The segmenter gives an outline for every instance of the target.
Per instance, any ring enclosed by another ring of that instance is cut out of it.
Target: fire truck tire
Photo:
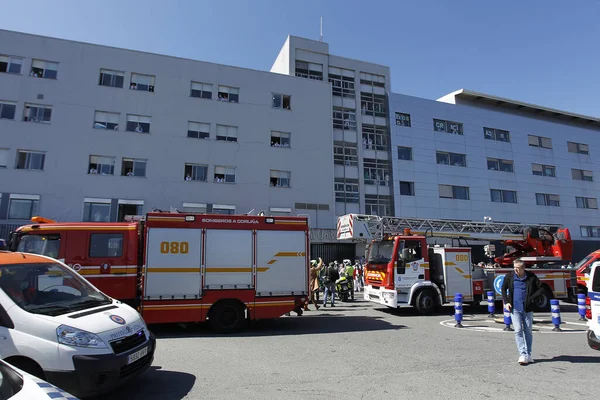
[[[429,315],[433,313],[436,308],[437,304],[436,297],[434,291],[429,289],[425,289],[420,291],[417,296],[414,304],[419,314],[424,315]]]
[[[218,303],[214,306],[209,315],[209,321],[213,330],[220,333],[232,333],[240,331],[245,326],[245,317],[244,306],[239,302],[232,300],[226,300]]]
[[[536,299],[535,300],[535,305],[536,311],[541,312],[550,311],[550,300],[554,298],[552,291],[545,285],[544,284],[544,289],[541,295]]]

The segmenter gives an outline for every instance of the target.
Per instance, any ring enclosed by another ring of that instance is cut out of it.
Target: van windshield
[[[29,234],[25,234],[20,237],[16,251],[43,255],[54,258],[58,258],[60,247],[60,235],[56,234],[45,235]]]
[[[15,264],[0,265],[0,288],[21,308],[31,313],[41,314],[54,316],[112,303],[111,299],[98,291],[83,279],[58,263],[47,262],[49,263]]]
[[[577,270],[590,261],[593,257],[590,255],[589,255],[584,258],[572,268]],[[590,267],[589,265],[586,269],[586,273],[589,273],[590,269]]]
[[[374,263],[372,264],[381,263],[388,263],[391,261],[393,252],[394,245],[394,241],[390,240],[390,241],[377,242],[373,242],[370,249],[368,263]]]

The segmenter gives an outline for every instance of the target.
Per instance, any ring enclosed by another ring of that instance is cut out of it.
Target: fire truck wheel
[[[542,294],[536,299],[535,298],[535,303],[536,311],[540,312],[549,311],[550,309],[550,300],[554,298],[552,291],[546,286],[544,286],[544,289]]]
[[[433,291],[428,289],[425,289],[418,293],[415,302],[415,306],[420,315],[427,315],[432,314],[436,307],[436,302],[435,295]]]
[[[245,322],[244,309],[243,305],[236,301],[223,301],[216,304],[209,315],[209,320],[212,328],[219,333],[231,333],[239,331],[243,328]]]

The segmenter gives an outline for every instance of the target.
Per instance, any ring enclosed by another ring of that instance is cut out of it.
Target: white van
[[[109,392],[149,368],[153,360],[155,348],[155,338],[137,311],[105,295],[65,264],[48,257],[25,253],[15,253],[0,251],[0,353],[3,359],[18,368],[53,384],[78,397],[85,397]]]
[[[588,325],[589,328],[587,336],[589,346],[593,349],[600,350],[600,262],[596,262],[592,264],[587,285],[588,289],[588,294],[587,294],[590,304],[591,317],[589,314]]]

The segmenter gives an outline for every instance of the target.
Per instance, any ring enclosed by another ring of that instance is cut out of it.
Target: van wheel
[[[540,312],[549,311],[550,309],[550,300],[554,297],[552,292],[548,287],[544,287],[544,289],[541,295],[535,299],[535,305],[536,311]]]
[[[217,304],[210,313],[209,320],[212,328],[219,333],[231,333],[239,331],[243,328],[245,323],[244,308],[241,304],[235,301],[225,301]]]
[[[45,380],[45,375],[42,368],[34,361],[30,359],[19,357],[15,357],[13,358],[9,358],[4,361],[8,362],[17,368],[22,370],[40,379]]]
[[[420,315],[428,315],[432,314],[436,307],[436,299],[433,291],[428,289],[420,291],[416,298],[415,306]]]

